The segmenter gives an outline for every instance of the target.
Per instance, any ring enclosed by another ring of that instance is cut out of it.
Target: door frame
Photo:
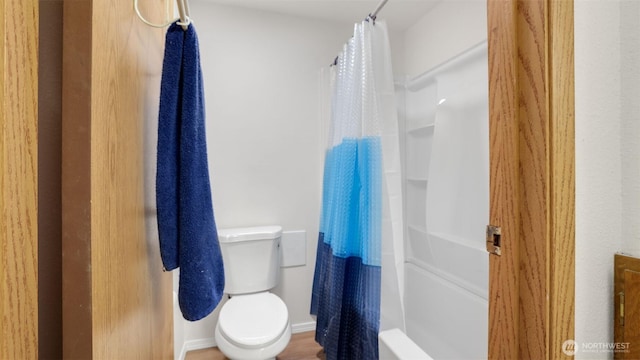
[[[0,359],[38,359],[38,225],[37,216],[38,176],[37,159],[38,147],[37,137],[38,119],[38,51],[39,5],[37,0],[0,0],[0,58],[0,213],[0,310]]]
[[[147,26],[137,17],[130,1],[92,0],[63,0],[62,128],[62,278],[63,358],[119,359],[124,358],[157,359],[173,359],[173,326],[172,273],[163,272],[155,229],[155,213],[152,182],[153,175],[144,163],[155,159],[152,125],[156,124],[164,44],[164,30]],[[168,0],[146,0],[139,3],[139,10],[152,19],[165,19]]]
[[[574,67],[573,0],[488,0],[490,151],[490,224],[501,227],[502,256],[490,255],[489,326],[489,359],[557,359],[570,357],[562,351],[563,342],[574,339],[575,275],[575,194]]]

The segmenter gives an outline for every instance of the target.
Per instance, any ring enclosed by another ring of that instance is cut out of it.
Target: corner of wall
[[[614,24],[620,24],[620,1],[599,1],[575,0],[575,39],[576,187],[576,268],[575,339],[578,344],[586,342],[613,342],[613,254],[622,249],[623,243],[622,223],[624,183],[623,158],[621,151],[622,132],[621,125],[621,90],[620,27]],[[601,358],[602,353],[578,353],[576,358]]]

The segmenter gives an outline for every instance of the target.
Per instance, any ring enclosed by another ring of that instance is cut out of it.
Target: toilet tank
[[[257,227],[218,229],[218,236],[224,263],[225,281],[225,293],[232,295],[252,293],[266,291],[276,286],[279,278],[280,260],[279,249],[282,230],[281,226],[263,226]]]

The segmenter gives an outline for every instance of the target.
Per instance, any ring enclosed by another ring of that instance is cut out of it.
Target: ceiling
[[[379,0],[281,0],[277,1],[271,0],[199,0],[220,4],[244,7],[292,15],[337,22],[352,23],[363,20],[368,14],[372,12],[380,2]],[[385,20],[391,29],[403,30],[413,24],[442,0],[390,0],[379,13],[377,18]]]

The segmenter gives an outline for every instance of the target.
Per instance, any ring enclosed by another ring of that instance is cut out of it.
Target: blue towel
[[[158,132],[156,188],[156,194],[160,248],[164,268],[169,271],[180,266],[179,303],[184,318],[191,321],[202,319],[214,310],[223,295],[224,285],[224,271],[212,206],[206,144],[205,125],[204,96],[197,35],[192,24],[185,30],[174,22],[167,31],[162,76]]]

